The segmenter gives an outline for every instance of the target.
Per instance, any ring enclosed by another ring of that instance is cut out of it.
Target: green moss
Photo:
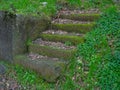
[[[60,42],[64,43],[68,41],[69,42],[70,42],[74,45],[76,45],[80,43],[84,42],[84,37],[75,36],[65,35],[58,35],[46,34],[42,34],[41,36],[43,40],[52,41],[56,42]]]
[[[75,20],[89,21],[94,21],[98,19],[99,19],[100,15],[101,14],[76,14],[64,15],[64,14],[59,17],[64,18]]]
[[[52,28],[55,29],[59,30],[57,29],[69,32],[73,32],[82,33],[86,33],[90,31],[95,25],[95,23],[91,23],[89,24],[52,24]]]
[[[73,56],[76,51],[77,50],[66,50],[58,49],[51,47],[46,46],[42,46],[35,44],[31,44],[29,47],[29,52],[31,52],[38,53],[42,55],[46,55],[50,57],[58,58],[65,59],[65,60],[69,59]]]

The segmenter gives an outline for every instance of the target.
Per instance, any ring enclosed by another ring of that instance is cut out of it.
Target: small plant
[[[72,46],[72,43],[70,41],[66,41],[65,44],[67,46]]]
[[[97,24],[97,26],[94,31],[91,32],[87,34],[86,38],[86,42],[83,44],[78,46],[78,50],[77,55],[80,57],[82,57],[81,61],[86,61],[86,63],[89,69],[86,76],[84,76],[85,73],[85,70],[83,69],[83,71],[81,74],[82,76],[80,77],[84,78],[83,80],[86,85],[88,84],[90,85],[85,87],[88,87],[90,89],[101,88],[99,89],[106,90],[118,90],[120,89],[119,85],[120,81],[120,77],[118,77],[120,74],[120,70],[119,72],[120,65],[117,64],[120,63],[120,59],[118,53],[119,55],[120,51],[118,48],[120,48],[120,44],[118,44],[120,41],[119,42],[120,34],[120,29],[119,14],[115,6],[110,6],[102,16],[100,20]],[[81,67],[84,68],[84,64],[84,62]]]

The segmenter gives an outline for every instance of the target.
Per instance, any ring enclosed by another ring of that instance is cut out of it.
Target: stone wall
[[[44,17],[27,16],[19,15],[15,15],[5,11],[0,11],[0,59],[9,60],[7,61],[12,61],[14,57],[15,56],[19,54],[23,54],[27,52],[27,41],[28,39],[33,40],[37,38],[43,30],[46,30],[49,25],[50,20],[48,19],[50,18]]]
[[[11,54],[12,50],[12,28],[14,28],[14,17],[10,16],[12,17],[9,16],[8,18],[7,14],[9,13],[5,12],[0,12],[0,57],[3,59],[8,59],[6,60],[10,59],[11,61],[12,57],[12,52]]]

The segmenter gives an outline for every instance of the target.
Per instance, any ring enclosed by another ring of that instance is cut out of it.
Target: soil
[[[68,46],[60,42],[54,42],[48,41],[44,41],[40,38],[36,39],[38,40],[33,41],[33,43],[38,44],[41,46],[49,46],[54,48],[68,50],[77,48],[74,46]]]
[[[17,82],[17,80],[15,79],[15,72],[12,72],[11,70],[10,75],[6,74],[5,75],[0,75],[0,90],[21,90],[22,86]],[[14,78],[12,77],[13,74]],[[24,90],[23,88],[22,90]],[[11,76],[10,75],[11,75]]]

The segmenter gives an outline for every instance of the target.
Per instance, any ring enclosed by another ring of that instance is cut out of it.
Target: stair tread
[[[84,37],[85,34],[80,33],[70,32],[59,30],[51,30],[53,29],[49,30],[51,29],[47,30],[43,32],[42,33],[42,34],[46,34],[57,35],[64,35],[75,36],[79,36]]]
[[[59,61],[63,62],[65,61],[58,58],[54,58],[46,56],[41,55],[36,53],[29,53],[28,55],[27,53],[27,57],[32,60],[37,60],[46,62],[50,61],[48,62],[58,62]]]
[[[62,10],[58,12],[61,14],[69,15],[72,14],[96,14],[101,12],[97,9],[93,9],[85,10],[71,10],[65,9],[67,10]]]
[[[68,19],[64,19],[58,18],[60,19],[52,19],[54,20],[50,23],[57,24],[88,24],[93,23],[95,22],[85,21],[80,21]]]
[[[77,48],[74,46],[70,46],[66,45],[63,43],[59,42],[45,41],[40,38],[39,38],[37,39],[34,41],[33,40],[33,44],[37,44],[41,46],[46,46],[57,49],[69,50]]]

